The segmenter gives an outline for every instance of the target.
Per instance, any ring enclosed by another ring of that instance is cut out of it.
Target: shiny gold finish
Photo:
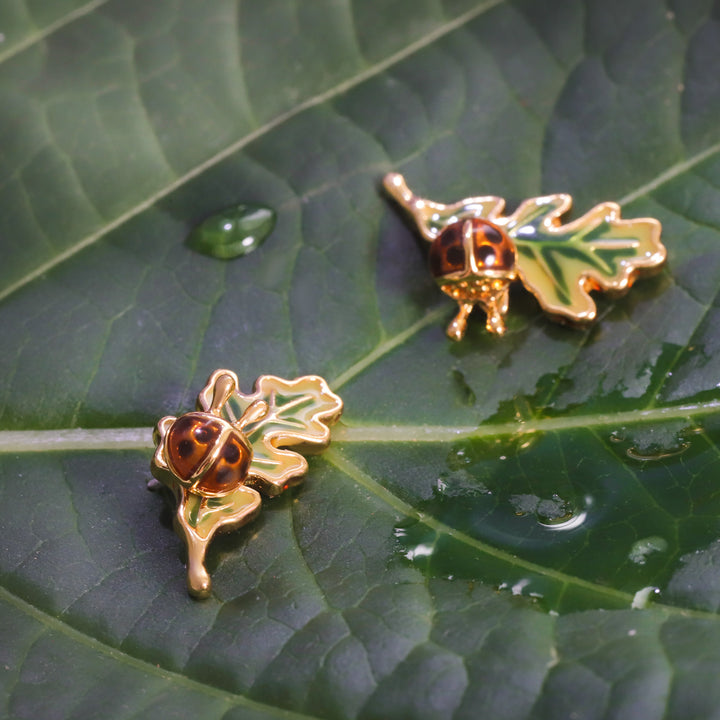
[[[250,521],[260,510],[262,497],[258,490],[272,497],[299,480],[307,469],[307,460],[288,446],[302,446],[304,450],[322,451],[330,441],[330,425],[338,419],[342,411],[342,400],[330,391],[325,381],[318,376],[307,376],[288,381],[272,376],[259,377],[252,395],[244,395],[239,391],[237,375],[227,370],[219,370],[212,374],[198,398],[198,410],[178,417],[166,416],[159,421],[155,434],[157,446],[151,466],[152,475],[171,491],[177,505],[174,520],[175,529],[188,546],[188,590],[196,598],[205,598],[211,593],[211,581],[204,564],[207,546],[216,531],[234,529]]]
[[[570,195],[558,194],[524,200],[513,214],[503,216],[504,199],[494,196],[468,198],[448,206],[413,195],[401,174],[391,173],[384,177],[385,189],[410,215],[423,238],[431,243],[430,256],[431,270],[442,291],[457,301],[459,312],[448,328],[448,336],[457,341],[464,336],[469,314],[479,304],[487,315],[486,329],[492,334],[501,335],[505,332],[504,317],[508,308],[508,286],[517,277],[553,319],[580,325],[593,321],[598,311],[589,292],[602,290],[618,294],[627,290],[640,275],[655,271],[664,263],[667,253],[660,239],[661,224],[653,218],[621,219],[619,205],[611,202],[601,203],[575,221],[562,225],[560,218],[573,205]]]

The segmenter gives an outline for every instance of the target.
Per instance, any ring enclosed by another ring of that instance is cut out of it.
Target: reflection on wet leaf
[[[491,495],[492,491],[481,481],[475,478],[471,473],[464,469],[461,469],[444,474],[437,478],[435,488],[438,495],[448,497],[463,497],[481,495]]]
[[[678,603],[715,612],[720,611],[720,540],[716,540],[707,547],[685,555],[680,558],[680,566],[675,572],[668,584],[665,591],[669,598]]]

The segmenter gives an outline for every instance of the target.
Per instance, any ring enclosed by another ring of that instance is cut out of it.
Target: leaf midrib
[[[653,422],[692,418],[720,410],[720,399],[708,402],[605,414],[600,413],[547,418],[472,426],[373,424],[342,423],[332,431],[333,443],[374,443],[383,444],[406,443],[438,443],[512,435],[518,437],[526,435]],[[89,429],[76,428],[43,430],[0,431],[0,453],[23,453],[34,452],[150,450],[155,447],[152,437],[152,429],[148,427]]]

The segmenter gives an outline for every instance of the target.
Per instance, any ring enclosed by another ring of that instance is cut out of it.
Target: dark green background
[[[4,0],[0,9],[0,416],[0,714],[12,718],[129,718],[632,719],[720,717],[720,390],[720,3],[709,0],[476,1],[472,0],[211,0]],[[454,310],[427,273],[422,243],[378,189],[383,173],[401,171],[418,194],[448,202],[470,195],[499,194],[513,207],[527,196],[571,192],[577,216],[602,200],[621,202],[625,217],[657,216],[669,254],[667,268],[620,299],[599,298],[599,323],[576,331],[550,322],[522,287],[513,289],[506,337],[489,337],[478,313],[460,345],[443,335]],[[312,461],[305,485],[267,503],[259,519],[242,531],[214,540],[208,556],[215,595],[200,604],[185,595],[181,545],[160,498],[145,491],[152,451],[148,431],[160,416],[189,409],[211,370],[235,369],[246,391],[261,373],[324,375],[347,407],[330,451]],[[237,203],[269,205],[279,214],[274,232],[254,254],[226,263],[194,253],[184,244],[188,232],[206,216]],[[79,434],[73,449],[56,450],[51,430],[106,429],[94,447]],[[123,449],[123,430],[148,428],[135,449]]]

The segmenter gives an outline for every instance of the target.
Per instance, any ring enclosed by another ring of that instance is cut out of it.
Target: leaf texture
[[[0,496],[4,507],[0,561],[0,714],[11,717],[401,718],[673,718],[713,718],[718,705],[720,576],[718,566],[720,207],[720,26],[714,2],[469,0],[274,3],[12,0],[0,9],[0,318]],[[597,296],[598,322],[579,331],[551,324],[530,294],[517,290],[505,337],[491,338],[472,321],[462,347],[447,342],[442,328],[451,313],[425,268],[424,247],[379,191],[380,178],[394,170],[430,198],[503,197],[512,210],[528,198],[570,193],[578,218],[599,203],[617,202],[624,218],[656,217],[662,223],[668,266],[618,299]],[[252,524],[215,538],[206,556],[215,592],[202,604],[187,598],[180,544],[161,499],[145,490],[157,418],[188,411],[210,372],[222,366],[236,371],[244,388],[260,375],[321,375],[346,406],[327,453],[311,459],[304,485],[267,502]],[[269,206],[278,214],[274,231],[256,252],[227,263],[193,253],[184,240],[201,219],[240,203]]]

